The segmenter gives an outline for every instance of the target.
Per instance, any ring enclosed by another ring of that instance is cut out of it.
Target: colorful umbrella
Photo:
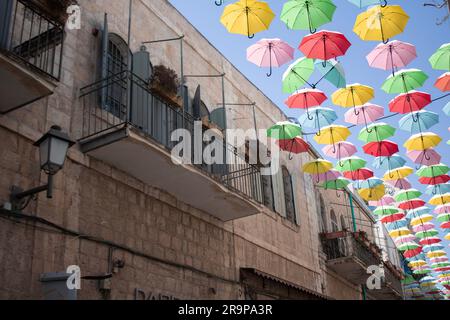
[[[394,199],[398,202],[410,200],[411,199],[420,197],[422,194],[421,192],[416,189],[410,189],[406,190],[403,190],[398,192],[394,195]]]
[[[316,59],[327,60],[335,58],[339,56],[344,56],[351,44],[347,39],[344,34],[337,32],[324,30],[317,33],[305,36],[302,40],[299,46],[299,50],[304,53],[307,58]],[[323,65],[325,68],[325,61]]]
[[[289,94],[293,93],[306,83],[310,85],[308,81],[314,70],[314,60],[303,57],[297,60],[289,66],[283,75],[283,92]]]
[[[408,151],[412,150],[416,150],[420,151],[434,147],[436,147],[442,140],[437,134],[429,132],[425,132],[427,133],[422,133],[411,136],[405,143],[404,145],[405,147]]]
[[[374,206],[386,206],[394,203],[395,201],[393,197],[389,195],[385,195],[384,197],[377,201],[371,201],[369,204],[369,205]]]
[[[358,136],[358,139],[362,141],[367,143],[372,142],[379,142],[388,138],[392,137],[395,133],[396,129],[392,126],[388,124],[379,122],[381,123],[377,123],[369,125],[368,127],[361,130]]]
[[[387,3],[386,0],[348,0],[351,3],[359,7],[360,9],[365,7],[379,4],[384,3],[382,6],[386,6]]]
[[[280,18],[287,26],[289,28],[295,30],[308,30],[312,33],[316,32],[316,28],[331,21],[336,8],[332,1],[328,0],[292,0],[285,3],[282,10]]]
[[[361,181],[357,181],[355,184],[357,189],[372,189],[383,184],[384,182],[384,181],[378,178],[374,177]]]
[[[308,110],[310,108],[320,106],[323,102],[327,100],[327,96],[320,90],[316,89],[312,89],[306,88],[308,89],[303,89],[298,91],[294,94],[289,97],[284,103],[290,108],[299,108]]]
[[[410,210],[421,207],[421,206],[425,205],[425,201],[421,200],[423,199],[413,199],[401,202],[398,205],[399,208],[405,210]]]
[[[406,164],[406,160],[401,157],[402,156],[396,155],[391,155],[393,156],[383,157],[385,156],[380,157],[376,157],[374,163],[373,161],[373,166],[377,169],[381,169],[390,170],[398,168],[403,166]]]
[[[362,168],[365,167],[366,163],[367,163],[365,160],[355,156],[351,156],[353,157],[348,157],[343,159],[339,161],[335,168],[337,171],[341,172],[350,171],[354,171]]]
[[[393,155],[398,152],[399,152],[399,148],[397,144],[393,142],[388,140],[383,140],[385,141],[375,142],[371,142],[363,146],[364,153],[375,157],[384,156],[388,157]]]
[[[443,112],[448,116],[450,116],[450,100],[445,106],[443,109]]]
[[[275,15],[266,2],[251,0],[240,0],[235,3],[226,6],[220,20],[221,22],[226,28],[228,32],[233,33],[246,35],[250,38],[253,38],[254,34],[268,29]]]
[[[344,177],[351,180],[365,180],[374,177],[374,172],[371,170],[367,168],[363,168],[353,171],[347,171],[343,173]]]
[[[368,54],[366,58],[368,62],[370,67],[386,70],[392,70],[393,73],[398,68],[404,67],[417,57],[416,49],[414,45],[402,41],[394,40],[386,44],[382,43],[378,45],[373,51]]]
[[[374,214],[380,216],[385,216],[398,213],[402,211],[393,206],[383,206],[376,208],[373,212]]]
[[[345,188],[345,187],[351,182],[346,179],[342,178],[338,178],[335,180],[331,180],[326,182],[322,184],[322,186],[324,189],[341,190]]]
[[[449,192],[450,192],[450,183],[443,183],[445,184],[441,184],[433,186],[428,186],[426,189],[425,193],[429,195],[442,194]]]
[[[450,43],[445,43],[447,44],[443,44],[430,58],[429,61],[433,69],[450,71]]]
[[[375,200],[375,201],[380,199],[384,196],[386,191],[384,186],[386,185],[382,184],[373,188],[367,189],[359,189],[358,192],[359,194],[364,200],[369,201]]]
[[[431,211],[430,208],[422,206],[408,211],[407,218],[410,219],[419,217],[427,214]]]
[[[404,227],[406,228],[400,228],[396,230],[390,231],[389,234],[392,238],[396,238],[402,236],[408,235],[412,233],[411,232],[408,228]]]
[[[342,141],[345,141],[351,134],[350,130],[347,127],[339,125],[331,125],[325,127],[321,129],[320,136],[318,133],[314,138],[314,139],[317,143],[322,144],[331,144],[335,147],[333,149],[337,151],[335,143]]]
[[[445,175],[450,170],[448,166],[444,164],[440,163],[440,164],[433,165],[420,168],[416,173],[419,177],[435,177],[441,175]]]
[[[292,139],[281,140],[277,140],[276,143],[279,147],[280,149],[284,151],[288,151],[290,153],[289,157],[292,161],[291,155],[292,153],[295,154],[305,153],[310,150],[310,146],[309,145],[305,140],[300,137],[296,137]]]
[[[280,39],[262,39],[247,49],[247,60],[251,62],[260,67],[269,67],[270,70],[267,76],[271,76],[273,66],[278,67],[294,59],[294,49],[285,42]]]
[[[406,153],[407,155],[414,163],[422,165],[427,165],[427,166],[436,164],[440,163],[441,157],[434,149],[430,148],[429,149],[421,150],[413,150],[409,151]]]
[[[444,183],[448,183],[446,182],[450,181],[450,176],[448,175],[439,175],[441,176],[431,177],[432,178],[426,177],[421,177],[420,176],[419,181],[421,184],[432,185],[438,185]]]
[[[364,124],[367,129],[367,124],[377,121],[380,118],[384,116],[384,108],[380,106],[373,104],[367,104],[355,107],[354,110],[350,110],[345,113],[345,121],[355,125]]]
[[[449,222],[450,220],[450,213],[442,213],[437,216],[436,220],[443,223],[445,222]]]
[[[400,179],[406,178],[408,176],[412,174],[414,170],[412,168],[405,166],[404,167],[400,167],[389,171],[385,173],[383,179],[387,180]]]
[[[333,167],[332,163],[326,160],[322,159],[317,159],[306,163],[303,167],[303,172],[316,175],[324,173],[328,171]]]
[[[403,69],[389,76],[385,81],[382,86],[382,90],[389,94],[396,93],[406,93],[412,90],[419,88],[423,86],[428,77],[424,72],[418,69]]]
[[[334,180],[342,176],[341,173],[335,170],[330,170],[324,173],[316,174],[313,175],[314,180],[318,182],[324,182]]]
[[[417,233],[417,232],[426,231],[430,230],[435,228],[435,225],[433,223],[427,222],[425,223],[420,224],[412,226],[413,231]],[[433,219],[432,215],[431,218],[432,219]]]
[[[449,91],[450,91],[450,72],[446,72],[437,79],[434,85],[435,87],[444,92]]]
[[[372,87],[356,83],[346,86],[346,88],[342,88],[333,93],[332,98],[332,102],[337,105],[343,107],[355,107],[361,105],[363,105],[369,101],[374,98],[374,90]],[[357,113],[356,109],[355,111],[356,115]]]
[[[402,251],[413,250],[419,248],[419,245],[417,243],[413,242],[408,242],[403,244],[402,244],[397,247],[398,249],[398,250]]]
[[[441,195],[437,195],[433,197],[429,200],[429,204],[436,206],[440,205],[444,205],[448,203],[450,203],[450,193],[448,193]]]
[[[404,213],[398,213],[390,215],[381,217],[380,220],[382,223],[387,224],[393,224],[400,221],[405,221],[401,219],[404,219],[405,215]],[[392,229],[390,230],[395,230],[396,228]]]
[[[391,5],[383,7],[378,5],[370,8],[366,11],[358,15],[353,30],[362,40],[371,41],[382,41],[386,43],[388,39],[402,32],[406,26],[409,19],[409,17],[399,5]]]
[[[330,108],[321,107],[311,108],[308,114],[308,112],[299,117],[298,122],[303,126],[317,129],[320,133],[321,128],[332,124],[338,117],[335,111]]]
[[[411,133],[419,133],[430,128],[439,123],[439,117],[437,113],[422,110],[422,111],[413,112],[405,116],[399,120],[399,126],[401,130],[407,131]]]
[[[403,189],[407,189],[411,188],[412,185],[411,184],[408,180],[409,179],[403,178],[405,179],[400,179],[386,180],[386,183],[390,185],[395,188]]]
[[[390,101],[389,106],[390,111],[403,114],[409,113],[414,111],[418,111],[422,109],[431,103],[431,95],[427,93],[413,90],[409,92],[398,95],[397,97]]]
[[[426,237],[428,238],[421,239],[419,242],[422,246],[430,244],[439,243],[443,241],[440,238],[436,237]]]
[[[437,230],[433,229],[431,230],[425,231],[416,233],[416,237],[421,239],[435,236],[439,234],[439,232]]]
[[[341,160],[339,159],[350,157],[354,155],[357,151],[357,149],[354,144],[344,141],[343,141],[336,143],[336,146],[330,145],[325,146],[322,150],[327,156],[335,158]]]
[[[322,78],[317,81],[315,85],[319,84],[321,80],[325,79],[338,88],[344,88],[346,85],[345,72],[341,64],[337,60],[333,59],[325,61],[323,60],[317,59],[314,63],[317,70],[322,74]]]
[[[302,135],[302,131],[301,127],[297,124],[287,121],[282,121],[284,122],[279,122],[267,130],[267,136],[275,139],[284,140],[294,139],[295,138]]]
[[[443,205],[437,206],[434,210],[434,212],[438,214],[450,213],[450,204],[445,204],[447,205]]]

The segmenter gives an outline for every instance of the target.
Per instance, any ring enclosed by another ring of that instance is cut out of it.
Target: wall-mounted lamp
[[[10,199],[13,210],[23,210],[28,204],[31,198],[36,194],[47,190],[47,198],[52,198],[53,184],[53,176],[63,167],[67,154],[68,149],[75,143],[64,131],[63,133],[59,126],[52,126],[50,130],[34,143],[34,146],[39,147],[40,163],[40,167],[48,176],[48,183],[45,185],[37,187],[24,191],[20,187],[14,186],[11,189]]]

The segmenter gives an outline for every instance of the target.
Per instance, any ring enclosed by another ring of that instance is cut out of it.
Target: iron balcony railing
[[[81,140],[87,140],[124,126],[129,125],[138,130],[150,139],[163,146],[170,152],[177,142],[171,142],[171,133],[177,129],[187,129],[193,138],[194,131],[194,119],[192,115],[183,111],[181,107],[174,104],[159,96],[151,90],[148,82],[129,71],[123,71],[80,89],[80,96],[83,109],[83,136]],[[262,177],[260,167],[247,163],[244,156],[239,153],[235,147],[221,141],[227,161],[223,164],[208,164],[203,161],[196,164],[193,151],[191,163],[199,168],[206,174],[219,181],[231,190],[242,194],[260,203],[264,203],[262,185]],[[192,150],[194,150],[194,139],[192,139]]]
[[[384,262],[384,267],[385,283],[387,284],[398,293],[402,295],[402,286],[401,281],[402,277],[399,271],[395,272],[390,269],[393,267],[389,267],[386,262],[385,264]]]
[[[5,53],[24,62],[36,71],[41,72],[56,80],[60,80],[64,43],[64,25],[53,18],[48,16],[37,6],[32,1],[16,0],[2,0],[0,16],[0,49]]]

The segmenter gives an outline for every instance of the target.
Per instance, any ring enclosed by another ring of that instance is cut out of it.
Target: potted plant
[[[152,78],[150,82],[150,89],[161,98],[171,105],[182,107],[182,99],[178,95],[178,90],[180,86],[180,82],[179,78],[177,74],[174,70],[163,65],[158,65],[153,68],[153,73]]]
[[[65,24],[68,17],[67,9],[70,5],[77,4],[77,1],[73,0],[32,0],[31,2],[40,10],[46,15],[54,19],[60,23]]]

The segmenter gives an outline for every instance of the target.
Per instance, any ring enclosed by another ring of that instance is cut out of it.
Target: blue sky
[[[307,31],[298,30],[294,31],[287,29],[286,25],[278,19],[285,1],[275,0],[267,1],[277,16],[272,23],[269,30],[258,34],[252,40],[244,36],[228,33],[219,20],[225,6],[218,7],[214,4],[214,0],[169,0],[218,50],[219,50],[247,77],[283,110],[288,116],[298,118],[302,111],[289,109],[283,104],[288,95],[282,93],[281,86],[281,79],[287,65],[274,70],[272,77],[266,78],[267,69],[261,69],[246,60],[246,48],[261,38],[280,38],[289,43],[292,47],[297,48],[303,37],[307,35]],[[416,46],[418,58],[406,67],[422,69],[429,77],[424,87],[418,89],[430,93],[434,99],[444,94],[433,86],[435,79],[445,71],[433,70],[429,64],[428,59],[443,43],[450,42],[450,20],[439,26],[435,22],[446,14],[446,9],[438,10],[432,7],[423,7],[424,0],[414,0],[402,1],[398,0],[389,4],[399,4],[410,17],[405,32],[395,37],[395,39],[411,43]],[[390,73],[384,70],[369,68],[365,56],[379,43],[362,41],[352,30],[357,15],[363,11],[345,0],[334,0],[337,8],[332,22],[320,28],[344,33],[352,45],[345,56],[339,58],[346,72],[347,83],[353,83],[358,82],[375,88],[375,98],[370,102],[383,106],[386,115],[390,114],[388,103],[396,95],[389,95],[380,89],[383,82]],[[440,118],[440,123],[429,130],[439,134],[443,137],[443,141],[436,150],[441,154],[443,163],[450,163],[449,146],[445,143],[450,138],[448,128],[450,119],[441,111],[445,104],[450,100],[450,96],[427,106],[426,110],[438,113]],[[322,105],[332,108],[337,111],[339,117],[335,124],[348,125],[344,120],[344,114],[347,109],[331,105],[331,94],[337,89],[323,80],[318,88],[325,92],[330,99]],[[407,165],[415,168],[414,164],[407,159],[403,145],[410,135],[407,131],[397,130],[396,135],[389,139],[399,144],[400,154],[408,160]],[[356,137],[361,127],[352,129],[352,136],[347,140],[357,145],[359,151],[357,155],[367,159],[369,168],[374,158],[362,153],[362,144]],[[418,183],[416,175],[411,175],[410,180],[415,188],[424,191],[425,187]],[[396,127],[401,116],[396,116],[384,121]],[[310,80],[314,82],[321,78],[319,74],[315,73]],[[299,58],[303,55],[300,51],[296,49],[295,58]],[[383,175],[384,171],[375,171],[378,178]],[[225,4],[231,4],[233,0],[225,0]],[[315,145],[316,149],[320,150],[324,146]],[[435,223],[438,230],[440,223]],[[427,195],[424,200],[429,200]]]

